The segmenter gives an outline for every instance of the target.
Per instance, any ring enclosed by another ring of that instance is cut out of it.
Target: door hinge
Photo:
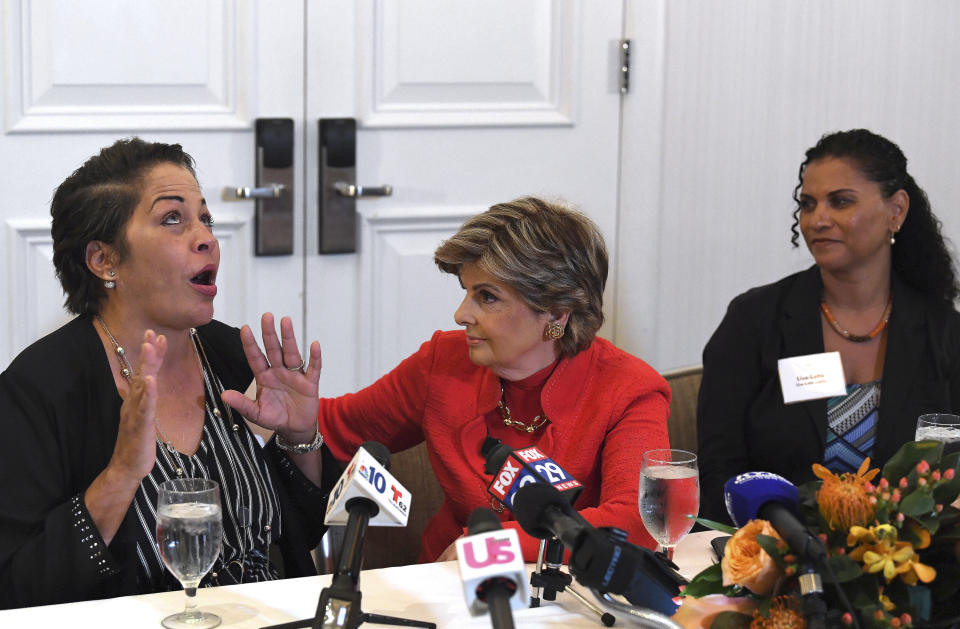
[[[619,49],[619,65],[618,76],[619,90],[621,94],[625,94],[629,92],[630,74],[630,55],[631,39],[621,39]]]

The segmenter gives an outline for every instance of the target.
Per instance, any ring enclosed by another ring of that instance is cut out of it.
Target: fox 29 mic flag
[[[529,483],[544,483],[552,486],[569,498],[571,504],[582,488],[581,484],[554,461],[536,447],[531,447],[510,451],[509,447],[501,445],[498,449],[502,453],[508,452],[488,488],[488,493],[514,512],[513,500],[519,488]],[[496,450],[487,458],[488,462],[494,462],[498,452]]]
[[[505,583],[510,589],[517,588],[509,600],[511,609],[522,609],[528,606],[529,590],[526,573],[517,532],[512,529],[497,529],[456,539],[458,563],[467,607],[472,615],[481,615],[489,611],[485,592],[495,583]]]
[[[325,525],[344,525],[348,519],[347,503],[353,498],[366,498],[372,500],[379,508],[379,512],[369,520],[369,526],[391,526],[404,527],[407,523],[411,501],[411,493],[398,482],[371,454],[361,447],[357,452],[335,486],[329,499],[324,521]]]

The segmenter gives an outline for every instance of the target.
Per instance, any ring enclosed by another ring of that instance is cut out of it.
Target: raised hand
[[[152,330],[147,330],[144,334],[137,367],[132,375],[128,393],[121,406],[117,439],[110,464],[117,471],[126,477],[139,483],[152,469],[155,463],[156,425],[155,421],[158,396],[157,387],[157,375],[163,362],[167,347],[166,336],[158,335]]]
[[[318,384],[321,371],[321,352],[319,343],[315,341],[310,346],[308,361],[303,358],[297,345],[290,317],[282,317],[280,324],[281,335],[278,339],[272,313],[265,313],[261,320],[263,352],[260,348],[251,329],[245,325],[241,330],[241,339],[247,360],[253,372],[257,386],[256,400],[251,400],[238,391],[224,391],[221,399],[251,421],[264,428],[280,432],[286,440],[292,443],[303,443],[312,440],[317,430],[318,396]]]

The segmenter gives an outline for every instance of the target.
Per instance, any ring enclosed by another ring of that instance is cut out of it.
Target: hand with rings
[[[223,391],[223,400],[257,425],[280,432],[286,441],[293,443],[310,442],[316,434],[319,405],[318,384],[321,371],[321,352],[319,343],[315,340],[309,347],[309,360],[301,356],[296,340],[291,319],[284,316],[280,322],[280,337],[276,332],[273,313],[265,313],[261,320],[263,352],[249,326],[242,326],[241,337],[245,354],[257,384],[257,400],[251,400],[238,391]]]

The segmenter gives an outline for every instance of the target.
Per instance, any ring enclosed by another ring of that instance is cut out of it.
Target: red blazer
[[[462,533],[471,512],[478,507],[491,505],[486,489],[492,478],[484,474],[480,446],[488,434],[514,447],[536,445],[585,486],[574,506],[595,526],[614,526],[627,530],[630,542],[652,548],[656,545],[644,528],[638,510],[638,493],[642,451],[669,447],[667,425],[670,391],[666,381],[644,362],[597,337],[590,347],[571,358],[562,358],[541,392],[542,407],[551,422],[530,436],[484,417],[495,408],[500,396],[499,379],[493,372],[470,362],[464,331],[437,332],[418,351],[370,386],[354,394],[320,400],[319,426],[333,455],[342,460],[350,459],[365,440],[379,441],[394,453],[426,440],[432,465],[445,494],[445,501],[424,532],[420,561],[433,561]],[[526,561],[535,561],[539,541],[523,533],[508,510],[500,515],[505,527],[517,528]]]

